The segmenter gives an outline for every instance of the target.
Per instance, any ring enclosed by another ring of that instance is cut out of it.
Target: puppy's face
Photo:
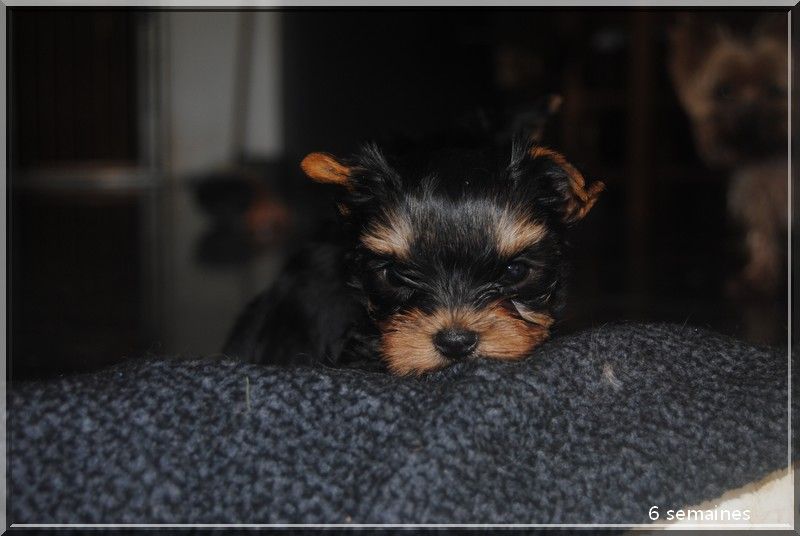
[[[671,72],[678,95],[692,122],[696,144],[702,157],[710,164],[730,166],[777,155],[785,151],[787,130],[787,87],[788,81],[785,19],[771,22],[770,26],[760,25],[751,34],[737,36],[699,20],[687,18],[674,28],[671,37]]]
[[[361,292],[366,308],[381,333],[380,347],[389,369],[396,374],[419,374],[461,360],[480,357],[504,360],[520,359],[547,338],[560,298],[564,266],[562,253],[564,227],[582,218],[592,206],[603,186],[598,182],[587,190],[582,176],[557,153],[543,148],[520,147],[503,158],[492,151],[442,152],[391,164],[373,147],[346,164],[322,153],[312,153],[303,162],[304,171],[317,181],[341,183],[345,192],[340,209],[353,232],[353,283]]]

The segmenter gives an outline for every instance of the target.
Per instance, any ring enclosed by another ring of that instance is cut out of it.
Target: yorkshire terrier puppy
[[[685,13],[675,22],[670,34],[670,72],[678,96],[691,121],[698,153],[709,166],[723,168],[732,173],[728,201],[729,213],[743,228],[747,264],[729,289],[734,292],[772,294],[779,289],[786,258],[786,236],[788,220],[787,191],[788,74],[787,13],[769,13],[757,16],[749,12],[725,17],[711,13]]]
[[[566,230],[587,215],[604,187],[601,181],[587,186],[583,176],[560,153],[534,144],[525,136],[503,146],[490,140],[459,142],[428,147],[410,147],[390,154],[371,144],[344,160],[319,152],[307,155],[300,166],[310,179],[336,187],[339,222],[329,239],[309,245],[292,258],[272,288],[255,299],[239,319],[224,351],[227,355],[265,364],[323,364],[385,370],[398,375],[419,375],[459,361],[476,358],[515,360],[525,357],[546,339],[563,303],[566,266],[564,254]]]

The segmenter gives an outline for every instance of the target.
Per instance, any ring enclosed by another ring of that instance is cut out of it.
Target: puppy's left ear
[[[551,149],[538,146],[529,149],[528,154],[531,163],[538,172],[549,178],[559,198],[561,212],[564,223],[571,224],[583,219],[595,204],[600,194],[605,188],[605,184],[600,181],[595,181],[587,187],[584,177],[563,155]]]
[[[319,152],[314,152],[306,156],[302,161],[300,165],[304,173],[310,178],[316,182],[351,187],[351,168],[342,163],[330,154]]]

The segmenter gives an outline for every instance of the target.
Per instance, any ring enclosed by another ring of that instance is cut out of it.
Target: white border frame
[[[222,2],[218,0],[144,0],[137,2],[129,0],[74,0],[70,2],[60,2],[53,0],[0,0],[0,91],[2,98],[0,105],[0,121],[4,127],[2,133],[3,143],[0,149],[0,262],[4,278],[0,287],[0,298],[4,312],[8,313],[7,290],[7,200],[7,127],[8,123],[7,106],[7,7],[112,7],[202,9],[215,8],[228,9],[314,7],[397,7],[404,6],[437,7],[481,6],[498,8],[507,7],[703,7],[707,8],[748,7],[793,7],[797,4],[792,0],[771,1],[767,6],[757,2],[742,0],[723,1],[709,0],[702,2],[687,0],[636,0],[608,2],[585,0],[571,0],[534,2],[530,0],[504,0],[496,2],[485,0],[404,0],[388,0],[377,5],[372,0],[349,0],[341,2],[334,0],[245,0],[237,2]],[[724,530],[795,529],[796,519],[790,524],[727,524],[721,525],[701,524],[673,526],[666,524],[10,524],[11,528],[85,528],[89,529],[124,528],[351,528],[623,528],[635,530]],[[788,331],[787,336],[788,382],[787,408],[788,412],[787,469],[795,484],[791,460],[792,422],[791,398],[792,394],[792,207],[792,76],[793,72],[792,43],[792,11],[788,10],[788,94],[788,170],[787,177],[788,239]],[[7,313],[0,324],[0,355],[3,361],[0,371],[0,457],[3,461],[0,472],[0,529],[4,532],[7,526],[6,508],[7,498],[6,402],[7,386]],[[796,513],[793,487],[793,515]]]

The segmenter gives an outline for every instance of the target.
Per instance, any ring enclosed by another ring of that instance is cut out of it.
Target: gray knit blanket
[[[631,324],[606,327],[551,340],[520,363],[468,362],[421,379],[405,379],[355,370],[319,368],[277,368],[211,359],[134,360],[106,371],[45,382],[12,385],[8,398],[9,523],[647,523],[649,507],[676,508],[701,502],[761,477],[787,463],[787,358],[784,352],[750,345],[693,327]]]

